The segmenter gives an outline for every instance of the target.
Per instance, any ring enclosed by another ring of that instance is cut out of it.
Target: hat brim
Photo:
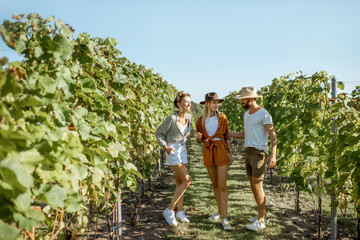
[[[211,101],[218,101],[218,103],[224,102],[224,99],[213,99],[211,100],[205,101],[201,101],[200,104],[204,105],[206,102]]]
[[[237,99],[246,99],[253,98],[257,98],[264,97],[259,95],[255,96],[247,96],[241,97],[241,95],[236,96],[233,98]]]

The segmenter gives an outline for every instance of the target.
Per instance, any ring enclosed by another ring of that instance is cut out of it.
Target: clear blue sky
[[[225,97],[229,92],[240,89],[244,86],[252,85],[258,88],[270,84],[273,78],[300,70],[309,75],[324,69],[331,75],[335,75],[339,81],[344,81],[346,86],[345,91],[349,92],[360,84],[360,1],[356,0],[271,0],[232,1],[226,0],[110,0],[95,1],[71,0],[56,1],[42,0],[17,0],[7,1],[1,0],[0,23],[5,19],[10,19],[13,14],[36,12],[41,14],[44,18],[53,15],[71,25],[75,30],[75,37],[82,32],[87,32],[93,37],[115,37],[119,42],[118,47],[125,57],[138,64],[143,64],[148,68],[152,68],[180,90],[184,90],[192,94],[192,100],[196,102],[203,100],[205,93],[211,91],[217,91],[220,97]],[[1,56],[8,56],[12,61],[20,58],[12,53],[0,39]]]

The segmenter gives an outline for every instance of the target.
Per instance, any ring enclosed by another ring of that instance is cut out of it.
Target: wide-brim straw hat
[[[241,90],[241,95],[238,95],[234,97],[237,99],[241,99],[256,98],[263,97],[259,95],[257,95],[256,90],[256,89],[257,88],[249,86],[251,87],[243,87]]]
[[[212,101],[218,101],[220,103],[224,101],[224,99],[219,99],[217,93],[215,92],[211,92],[206,94],[205,95],[205,101],[201,101],[200,104],[205,104],[205,102]]]

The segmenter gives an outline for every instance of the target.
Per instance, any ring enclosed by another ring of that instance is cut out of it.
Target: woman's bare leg
[[[221,214],[223,218],[227,218],[228,212],[228,194],[226,182],[227,182],[228,170],[228,165],[224,165],[222,166],[218,166],[217,169],[218,183],[218,187],[220,203],[220,214]]]
[[[176,205],[177,207],[177,211],[183,211],[183,206],[184,194],[183,194],[178,201]],[[180,175],[179,177],[176,173],[175,177],[176,189],[178,189],[180,185],[181,185],[183,181],[181,180]],[[183,164],[185,167],[186,170],[186,164]]]
[[[211,182],[212,182],[213,190],[217,204],[218,209],[218,213],[222,214],[221,213],[220,196],[220,194],[218,186],[218,178],[217,167],[207,167],[208,172]]]
[[[169,207],[170,210],[174,210],[175,206],[183,195],[185,191],[190,185],[191,184],[190,177],[185,166],[185,165],[181,164],[171,166],[174,170],[176,175],[180,178],[182,182],[181,183],[176,189],[173,196],[172,200]]]

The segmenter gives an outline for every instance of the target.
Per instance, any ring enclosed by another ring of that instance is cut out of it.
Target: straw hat
[[[217,93],[215,92],[209,92],[211,93],[207,93],[205,96],[205,101],[201,101],[200,104],[205,104],[205,102],[210,101],[218,101],[220,103],[224,101],[224,99],[219,99]]]
[[[241,90],[241,95],[235,96],[236,99],[241,99],[254,98],[258,98],[263,96],[257,95],[255,87],[248,86],[250,87],[243,87]]]

